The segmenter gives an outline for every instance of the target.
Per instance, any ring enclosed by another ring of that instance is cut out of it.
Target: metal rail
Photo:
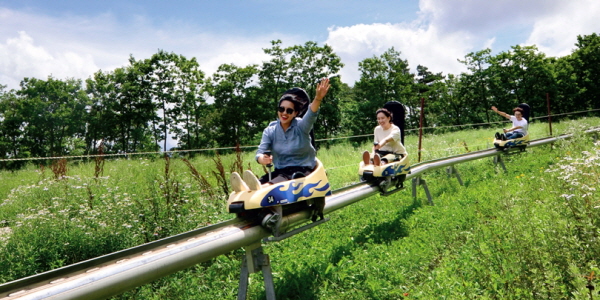
[[[458,155],[428,161],[416,164],[411,167],[411,174],[407,175],[407,179],[417,177],[426,172],[445,167],[449,167],[461,163],[473,160],[481,159],[487,157],[497,156],[504,153],[493,148],[491,149],[481,150]],[[533,140],[530,141],[529,147],[534,147],[554,143],[561,139],[568,139],[574,136],[571,134],[564,134],[556,137],[550,137]],[[586,130],[585,133],[590,134],[600,132],[600,128],[593,128],[595,129]]]
[[[104,299],[194,265],[239,248],[259,242],[271,234],[258,224],[239,219],[234,219],[224,222],[110,254],[0,285],[0,300],[29,299]],[[333,192],[332,196],[327,197],[324,213],[330,213],[380,192],[380,188],[364,183],[358,183]],[[407,178],[420,177],[423,173],[436,169],[500,154],[496,149],[489,149],[420,163],[413,166]],[[302,211],[283,217],[282,229],[290,228],[308,221],[309,211]],[[529,148],[555,142],[560,139],[569,138],[573,135],[563,135],[531,141]],[[585,131],[587,133],[599,132],[600,128]]]

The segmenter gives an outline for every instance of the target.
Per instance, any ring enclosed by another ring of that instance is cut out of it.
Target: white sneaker
[[[258,190],[261,188],[261,184],[257,177],[256,177],[252,171],[248,170],[245,170],[243,174],[243,178],[250,190]]]
[[[250,190],[246,184],[237,172],[232,172],[230,176],[230,181],[232,189],[237,193],[237,192],[248,191]]]

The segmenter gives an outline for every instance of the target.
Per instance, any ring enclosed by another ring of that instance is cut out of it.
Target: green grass
[[[594,144],[590,137],[578,135],[572,140],[530,149],[525,153],[506,157],[507,174],[487,159],[455,165],[466,185],[461,186],[441,170],[425,174],[435,205],[428,205],[423,191],[414,199],[408,190],[387,197],[373,196],[332,214],[330,222],[280,243],[265,245],[265,251],[270,255],[278,299],[591,299],[587,285],[598,287],[600,280],[589,274],[598,274],[600,207],[598,194],[600,144]],[[208,199],[181,159],[171,159],[169,172],[165,173],[165,160],[160,158],[141,158],[107,161],[101,178],[94,178],[94,163],[70,164],[66,179],[56,180],[49,168],[42,172],[33,165],[19,172],[0,172],[0,227],[11,228],[12,232],[0,246],[0,283],[231,218],[225,211],[225,198],[217,183],[212,159],[199,156],[190,161],[212,183],[216,197]],[[237,250],[120,295],[115,299],[232,299],[236,296],[242,250]],[[491,130],[469,130],[436,135],[428,134],[423,138],[423,159],[427,160],[466,152],[463,141],[471,151],[491,147]],[[344,142],[319,151],[334,190],[355,181],[360,152],[371,146],[366,141],[356,148]],[[553,124],[554,134],[579,131],[600,124],[598,117]],[[265,299],[261,274],[252,274],[249,299]],[[412,161],[416,163],[417,137],[408,135],[405,142]],[[546,123],[533,123],[529,129],[533,138],[547,135]],[[244,167],[251,166],[257,174],[262,172],[249,151],[243,154]],[[235,160],[233,154],[222,157],[227,172]]]

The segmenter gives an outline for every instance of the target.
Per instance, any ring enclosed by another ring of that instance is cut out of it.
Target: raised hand
[[[316,95],[314,100],[317,101],[321,101],[326,95],[330,87],[329,78],[325,78],[321,80],[317,85]]]
[[[317,88],[315,97],[313,102],[311,103],[310,108],[313,112],[317,112],[321,104],[321,100],[324,98],[327,93],[329,88],[330,88],[329,78],[324,78],[317,84]]]

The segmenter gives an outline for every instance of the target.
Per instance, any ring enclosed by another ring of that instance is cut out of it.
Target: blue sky
[[[0,84],[16,89],[23,77],[87,78],[98,70],[108,71],[126,65],[130,54],[137,59],[147,58],[161,49],[196,58],[208,76],[221,64],[232,63],[241,66],[260,63],[267,59],[262,50],[270,45],[270,40],[281,39],[286,46],[314,41],[321,45],[330,44],[346,65],[341,72],[343,81],[352,84],[359,78],[358,61],[379,54],[392,47],[400,51],[413,69],[420,63],[435,72],[458,73],[465,69],[458,61],[470,52],[490,47],[494,53],[508,50],[511,45],[535,45],[550,57],[568,55],[574,47],[576,36],[600,31],[600,22],[595,21],[600,14],[600,0],[481,0],[319,1],[232,0],[210,1],[53,1],[31,0],[9,1],[0,0]]]
[[[324,40],[327,36],[327,28],[331,26],[349,26],[360,23],[395,22],[399,20],[415,18],[418,10],[418,1],[380,1],[375,5],[362,1],[245,1],[239,0],[199,1],[52,1],[0,1],[5,8],[27,11],[59,18],[66,16],[79,16],[91,18],[99,14],[111,14],[120,22],[128,24],[133,16],[144,16],[151,25],[160,28],[169,28],[180,24],[193,26],[200,29],[220,34],[234,34],[259,35],[280,32],[284,34],[306,35],[310,39],[319,39]]]

